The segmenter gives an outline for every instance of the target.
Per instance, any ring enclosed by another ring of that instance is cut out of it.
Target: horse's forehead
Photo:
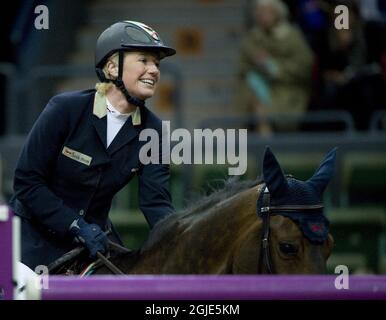
[[[296,223],[289,218],[280,215],[276,215],[271,217],[271,226],[274,230],[278,230],[280,236],[287,237],[289,236],[302,238],[302,233],[300,229]]]

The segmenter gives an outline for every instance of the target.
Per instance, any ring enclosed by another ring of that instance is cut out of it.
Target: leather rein
[[[83,246],[80,246],[73,249],[49,265],[48,268],[49,272],[50,272],[58,268],[67,262],[75,258],[87,249]],[[94,262],[101,263],[107,267],[113,274],[121,275],[125,274],[116,266],[105,256],[101,253],[97,251],[97,255],[98,259]],[[124,247],[108,239],[109,246],[121,252],[125,253],[132,252]],[[104,233],[107,235],[112,231],[108,231]]]

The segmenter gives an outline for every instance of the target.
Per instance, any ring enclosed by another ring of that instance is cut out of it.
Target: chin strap
[[[145,101],[131,96],[128,92],[123,82],[119,77],[118,79],[110,81],[124,94],[124,95],[128,103],[139,107],[143,107],[145,105]]]
[[[124,95],[128,103],[139,107],[144,107],[145,105],[145,101],[134,97],[130,95],[126,88],[122,79],[123,67],[124,53],[121,49],[118,53],[119,54],[118,71],[118,77],[115,79],[110,79],[106,78],[103,72],[100,68],[97,68],[96,71],[98,76],[102,82],[112,82]]]

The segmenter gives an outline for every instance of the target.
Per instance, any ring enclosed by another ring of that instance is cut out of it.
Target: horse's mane
[[[216,190],[208,196],[202,197],[197,201],[194,201],[184,209],[179,212],[166,216],[164,219],[157,223],[150,233],[148,238],[142,247],[142,250],[149,248],[160,241],[176,224],[177,221],[188,216],[199,214],[205,214],[205,212],[216,204],[227,199],[236,194],[253,187],[262,182],[261,179],[241,181],[232,178],[227,180],[223,180],[224,188]]]
[[[179,213],[176,214],[176,217],[181,216],[179,215],[185,216],[198,213],[201,214],[214,205],[228,198],[233,195],[237,194],[245,190],[253,187],[257,185],[260,181],[259,179],[253,181],[249,180],[245,181],[240,181],[232,178],[227,180],[222,180],[224,187],[220,189],[215,190],[211,194],[204,197],[200,197],[198,201],[194,201]]]

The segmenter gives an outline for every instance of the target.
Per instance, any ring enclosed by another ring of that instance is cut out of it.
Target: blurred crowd
[[[238,77],[235,103],[243,114],[254,115],[258,121],[254,128],[258,132],[264,134],[280,131],[305,129],[305,125],[295,121],[298,115],[303,115],[308,111],[323,111],[342,110],[348,112],[353,118],[357,130],[368,130],[371,117],[375,111],[386,108],[386,0],[246,0],[246,31],[241,42],[239,53]],[[15,0],[7,11],[0,13],[2,49],[0,53],[0,63],[16,64],[14,48],[10,39],[15,36],[11,31],[23,0]],[[349,29],[336,30],[334,22],[338,15],[334,10],[337,5],[345,5],[349,12]],[[0,103],[4,106],[7,102],[4,94],[6,87],[6,78],[0,71]],[[5,133],[6,108],[0,108],[0,136]]]
[[[258,121],[254,129],[261,134],[268,134],[278,131],[299,129],[299,123],[288,120],[309,111],[324,110],[345,110],[351,114],[357,130],[367,130],[371,116],[377,109],[386,109],[386,0],[275,0],[252,0],[247,10],[249,19],[247,26],[247,31],[241,44],[239,63],[239,79],[240,87],[237,91],[237,102],[241,109],[255,116]],[[344,5],[348,10],[348,29],[337,29],[334,22],[344,18],[334,11],[337,5]]]

